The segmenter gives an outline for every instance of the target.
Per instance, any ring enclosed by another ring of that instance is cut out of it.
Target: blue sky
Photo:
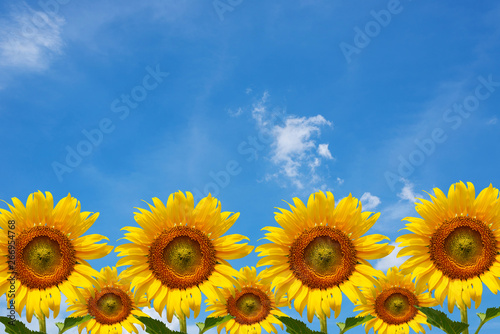
[[[362,200],[365,209],[382,213],[372,233],[383,233],[395,241],[404,217],[416,215],[413,200],[436,187],[443,189],[460,180],[473,182],[478,192],[490,184],[500,188],[499,166],[500,116],[500,7],[496,2],[440,1],[334,1],[310,0],[288,1],[171,1],[44,1],[0,1],[0,133],[2,153],[0,198],[9,202],[13,196],[25,201],[29,194],[38,190],[49,191],[58,199],[70,194],[80,200],[84,211],[100,212],[100,217],[88,233],[104,233],[115,247],[122,242],[121,226],[136,226],[133,207],[145,207],[153,196],[164,200],[176,190],[192,191],[198,199],[210,191],[222,202],[222,210],[242,213],[230,232],[248,235],[253,245],[263,244],[261,227],[276,225],[273,212],[295,196],[304,200],[317,189],[331,191],[338,200],[350,194]],[[499,297],[486,290],[479,312],[499,304]],[[97,268],[116,264],[115,253],[91,263]],[[339,321],[353,315],[351,303],[345,297]],[[235,267],[256,264],[257,256],[253,254],[233,263]],[[373,264],[383,269],[398,262],[392,257]],[[482,333],[493,333],[494,323],[484,327]],[[334,318],[327,321],[331,332],[336,332]],[[472,310],[472,328],[477,327]],[[317,319],[311,327],[320,329]],[[360,327],[351,333],[364,333]]]

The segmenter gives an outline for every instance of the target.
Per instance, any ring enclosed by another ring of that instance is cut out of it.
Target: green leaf
[[[146,333],[153,334],[183,334],[183,333],[176,331],[170,330],[166,325],[166,324],[158,320],[148,317],[136,316],[137,319],[143,323],[146,327]]]
[[[2,316],[0,316],[0,322],[4,324],[5,326],[5,333],[8,334],[44,334],[38,331],[33,331],[29,329],[21,322],[17,320],[13,320],[8,317]]]
[[[425,307],[416,307],[421,311],[427,316],[427,322],[432,325],[444,331],[449,334],[459,334],[465,330],[469,325],[461,322],[453,321],[448,318],[445,313],[431,308]]]
[[[484,322],[486,322],[498,316],[500,316],[500,307],[492,307],[494,308],[489,308],[486,310],[485,317],[484,319],[480,319]]]
[[[200,323],[196,323],[200,330],[200,334],[203,333],[208,330],[219,325],[228,321],[234,317],[228,314],[229,315],[227,315],[223,317],[207,317],[204,323],[198,322]]]
[[[79,317],[69,317],[64,320],[64,323],[59,322],[55,324],[59,329],[60,334],[65,332],[70,329],[79,325],[91,319],[93,317],[90,315],[85,315],[87,316]]]
[[[338,322],[337,325],[340,329],[340,332],[343,333],[370,320],[374,319],[375,317],[371,315],[366,315],[368,316],[360,317],[350,317],[346,319],[345,323]]]
[[[288,327],[287,328],[286,331],[291,334],[325,334],[317,331],[313,331],[307,327],[305,323],[301,321],[289,317],[277,316],[275,317]]]
[[[478,333],[484,324],[488,321],[496,317],[500,316],[500,307],[488,308],[486,311],[486,313],[477,313],[478,317],[481,319],[480,326],[479,324],[477,331],[476,329],[476,333]]]

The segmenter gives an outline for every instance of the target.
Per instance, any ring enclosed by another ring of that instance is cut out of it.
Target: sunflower
[[[137,316],[149,317],[138,308],[149,306],[149,305],[144,295],[136,302],[131,290],[130,281],[123,280],[118,276],[116,268],[105,267],[101,271],[101,277],[97,281],[98,285],[96,287],[84,289],[79,297],[74,300],[67,300],[68,306],[67,311],[75,311],[69,316],[74,317],[82,317],[90,314],[93,318],[77,326],[80,334],[84,327],[88,333],[96,334],[103,333],[117,333],[121,334],[123,329],[130,333],[132,332],[139,333],[134,324],[139,324],[144,328],[143,324],[134,317]]]
[[[119,256],[126,256],[117,262],[117,266],[130,265],[123,274],[131,278],[136,298],[146,293],[149,301],[154,300],[153,306],[160,315],[166,306],[168,319],[171,323],[173,315],[190,317],[190,309],[194,311],[195,317],[199,314],[201,302],[201,292],[214,299],[223,297],[218,286],[228,287],[239,283],[231,276],[239,276],[238,271],[232,268],[226,260],[242,258],[253,250],[253,246],[236,243],[248,237],[237,234],[222,236],[234,223],[239,215],[221,211],[220,202],[209,195],[201,200],[194,208],[193,195],[187,191],[185,196],[181,191],[169,196],[166,207],[158,198],[153,198],[154,205],[149,205],[151,211],[138,208],[140,212],[135,214],[135,219],[142,228],[126,227],[125,239],[132,242],[116,247]]]
[[[262,273],[257,276],[255,268],[246,267],[239,270],[241,278],[238,280],[241,285],[241,291],[235,291],[234,286],[224,290],[225,300],[207,300],[208,308],[205,310],[214,312],[209,316],[218,317],[232,315],[234,318],[218,326],[218,334],[225,326],[226,333],[239,334],[255,333],[260,334],[262,327],[268,333],[272,332],[277,333],[277,331],[273,324],[279,324],[283,330],[283,324],[274,316],[287,316],[276,308],[286,306],[286,300],[283,298],[277,302],[269,284],[264,284],[260,281]]]
[[[378,272],[365,260],[379,259],[389,254],[395,247],[376,243],[388,238],[382,235],[370,235],[362,237],[376,221],[379,214],[371,215],[371,212],[363,212],[359,201],[350,195],[339,202],[336,207],[332,193],[328,192],[326,196],[320,191],[310,196],[306,207],[300,199],[294,198],[295,207],[289,204],[292,211],[280,209],[280,213],[275,213],[275,219],[282,228],[272,227],[262,228],[268,231],[265,238],[272,242],[260,246],[256,249],[264,258],[260,259],[257,266],[271,265],[264,279],[271,279],[278,298],[287,293],[289,306],[293,299],[295,308],[301,315],[306,305],[308,319],[310,323],[315,315],[325,320],[324,315],[330,318],[330,309],[335,310],[335,317],[339,315],[343,292],[354,304],[358,299],[365,300],[357,286],[369,284],[375,282],[372,276]]]
[[[54,318],[59,314],[61,292],[68,298],[76,297],[75,287],[91,287],[99,273],[90,267],[85,260],[100,258],[108,254],[114,247],[96,243],[107,238],[98,234],[82,236],[98,218],[98,212],[89,217],[90,212],[81,212],[79,202],[69,194],[54,207],[52,194],[39,192],[28,195],[26,206],[17,198],[12,198],[13,206],[7,203],[11,211],[0,209],[0,248],[0,256],[4,259],[0,263],[0,295],[7,293],[8,305],[15,304],[16,311],[21,315],[25,305],[27,319],[30,323],[34,312],[39,319],[49,316],[49,309],[53,311]]]
[[[399,252],[398,256],[412,256],[402,264],[401,268],[404,274],[412,273],[423,284],[428,284],[430,292],[435,290],[435,296],[442,305],[448,295],[448,308],[451,313],[456,303],[462,311],[471,307],[471,300],[475,301],[476,308],[480,306],[482,294],[483,282],[495,295],[500,288],[500,257],[499,253],[500,229],[500,209],[499,190],[490,186],[482,190],[476,198],[473,184],[461,182],[451,185],[447,197],[439,188],[434,188],[435,196],[430,195],[432,201],[420,199],[421,203],[416,203],[416,210],[422,218],[408,217],[404,219],[410,222],[405,228],[413,233],[398,237],[396,241],[401,242],[401,246],[407,246]]]
[[[397,333],[408,334],[410,326],[417,333],[421,332],[426,333],[421,324],[427,324],[425,315],[415,307],[431,307],[435,306],[439,303],[432,297],[430,293],[424,293],[425,287],[421,286],[418,287],[412,282],[411,275],[403,276],[396,266],[388,269],[387,276],[380,272],[378,280],[377,286],[370,285],[361,287],[367,301],[355,307],[354,311],[363,311],[357,316],[362,316],[373,315],[375,318],[367,322],[365,329],[367,334],[372,327],[375,333],[384,334],[392,334]]]

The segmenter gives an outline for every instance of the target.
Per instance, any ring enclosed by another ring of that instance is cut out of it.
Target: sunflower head
[[[9,210],[0,209],[0,243],[0,254],[4,260],[0,265],[0,272],[3,278],[0,282],[0,295],[12,289],[11,282],[15,280],[15,309],[20,315],[25,306],[27,319],[30,323],[34,312],[39,317],[48,317],[50,309],[57,316],[59,311],[61,291],[69,298],[74,298],[78,294],[74,287],[91,287],[99,273],[89,266],[85,260],[100,258],[108,254],[114,247],[96,243],[107,238],[97,234],[82,236],[97,219],[98,213],[90,215],[90,212],[81,212],[80,203],[69,195],[59,201],[55,208],[52,194],[48,192],[44,194],[40,191],[29,195],[25,206],[18,198],[12,198],[13,205],[8,204]],[[7,296],[11,300],[12,293]]]
[[[116,268],[105,267],[101,271],[101,278],[98,279],[95,287],[84,289],[78,298],[71,300],[67,299],[68,307],[67,311],[75,311],[70,315],[73,317],[92,315],[91,319],[79,325],[78,328],[80,333],[85,328],[87,332],[98,333],[122,333],[122,328],[130,332],[137,332],[135,325],[139,325],[144,328],[143,324],[137,320],[135,316],[148,316],[138,308],[149,306],[145,296],[136,301],[131,290],[130,283],[123,280],[117,274]]]
[[[447,196],[439,188],[434,188],[434,195],[430,195],[431,201],[422,199],[416,205],[416,209],[421,217],[409,217],[404,219],[410,222],[405,228],[413,233],[400,236],[397,240],[404,247],[397,256],[412,255],[401,267],[405,274],[411,273],[418,278],[419,284],[428,284],[431,291],[435,290],[435,295],[442,305],[448,295],[448,310],[452,313],[455,303],[462,309],[471,307],[471,300],[475,301],[477,309],[481,302],[483,282],[495,295],[500,288],[500,259],[499,255],[500,239],[500,209],[499,190],[490,186],[481,191],[476,198],[473,183],[465,184],[461,182],[451,185]]]
[[[118,261],[117,265],[131,265],[122,274],[130,279],[135,289],[136,298],[146,294],[149,300],[154,300],[153,306],[160,315],[165,307],[167,308],[167,320],[171,321],[174,313],[189,316],[191,308],[197,317],[201,302],[201,293],[216,299],[222,296],[219,287],[227,287],[239,283],[232,277],[240,274],[228,264],[227,260],[244,257],[252,251],[253,247],[238,242],[248,238],[241,235],[223,235],[234,223],[239,215],[221,211],[220,201],[210,196],[202,199],[195,207],[192,194],[179,192],[170,195],[165,206],[158,198],[153,198],[153,205],[149,205],[150,211],[139,208],[135,218],[140,227],[124,227],[128,232],[125,237],[131,243],[118,246],[116,250],[124,257]]]
[[[432,307],[439,303],[428,293],[423,293],[422,288],[418,287],[412,282],[411,275],[404,276],[396,266],[388,270],[387,276],[379,272],[379,279],[376,285],[363,286],[362,289],[366,299],[365,302],[359,303],[353,311],[361,311],[360,316],[372,315],[376,317],[365,324],[366,333],[373,327],[375,333],[383,334],[394,333],[408,334],[411,327],[416,333],[425,332],[421,324],[426,324],[426,316],[416,308],[417,306],[426,307]]]
[[[388,238],[382,235],[373,235],[363,236],[377,220],[379,214],[374,215],[370,212],[362,212],[361,203],[350,195],[336,204],[331,192],[324,193],[320,191],[311,195],[306,205],[298,198],[293,199],[295,206],[290,205],[291,211],[281,209],[274,217],[282,228],[272,227],[264,227],[268,232],[265,237],[272,243],[259,246],[256,250],[264,257],[258,262],[258,266],[271,265],[264,278],[265,281],[272,281],[272,286],[276,288],[277,298],[287,293],[289,304],[293,299],[296,310],[302,313],[307,304],[308,319],[311,323],[315,314],[320,317],[330,317],[330,309],[334,309],[336,317],[340,311],[342,292],[353,302],[365,298],[357,287],[375,281],[372,277],[376,272],[366,260],[382,258],[390,253],[395,248],[386,243],[380,244],[376,243]]]
[[[206,310],[214,312],[209,316],[218,317],[229,315],[233,316],[233,319],[219,325],[218,332],[225,328],[227,333],[237,334],[256,333],[260,333],[263,327],[265,331],[277,333],[274,323],[283,327],[282,323],[274,316],[287,316],[277,309],[277,307],[286,306],[286,301],[284,297],[276,300],[269,284],[265,284],[261,281],[262,273],[257,276],[255,268],[243,267],[240,271],[240,278],[237,280],[242,289],[239,290],[234,287],[230,287],[223,290],[224,298],[215,300],[209,299],[205,302],[209,305]]]

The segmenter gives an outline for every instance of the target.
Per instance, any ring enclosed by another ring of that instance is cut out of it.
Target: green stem
[[[327,332],[327,320],[326,315],[323,315],[323,320],[322,318],[318,319],[320,320],[320,331],[326,334]]]
[[[482,320],[478,327],[475,333],[476,334],[478,334],[480,330],[484,324],[484,323]]]
[[[187,333],[187,330],[186,317],[183,313],[182,315],[178,315],[178,317],[180,325],[180,332],[185,333]]]
[[[39,331],[43,333],[47,333],[46,330],[46,320],[45,315],[42,315],[42,317],[38,317],[39,325]]]
[[[461,309],[460,307],[461,317],[461,322],[467,324],[468,324],[467,306],[464,305],[464,309]],[[469,334],[468,326],[463,332],[463,334]]]

